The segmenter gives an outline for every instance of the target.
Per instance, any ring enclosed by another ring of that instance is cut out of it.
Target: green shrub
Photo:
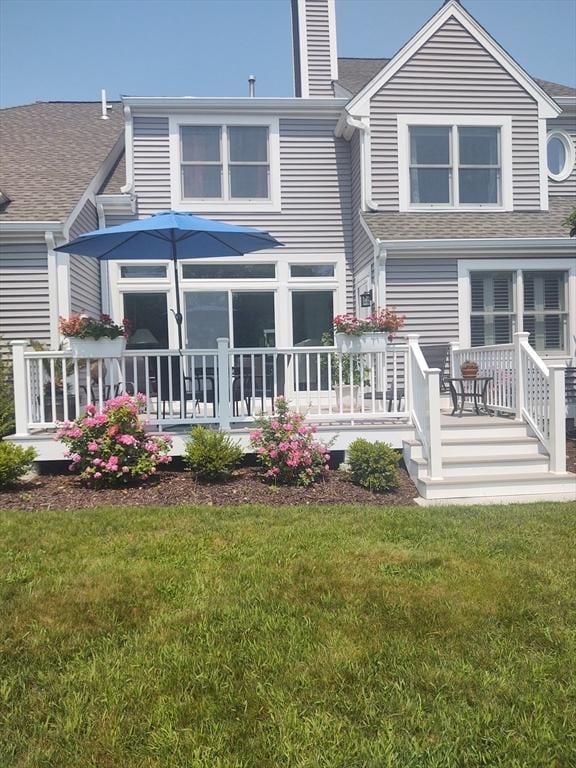
[[[216,481],[227,477],[239,463],[243,455],[241,447],[223,432],[200,426],[192,428],[183,459],[184,463],[199,479],[207,481]]]
[[[14,402],[13,391],[12,366],[7,351],[1,349],[2,341],[0,338],[0,438],[13,433],[14,431]]]
[[[8,488],[16,484],[23,474],[25,474],[30,468],[32,463],[36,457],[36,450],[32,447],[24,448],[8,441],[0,441],[0,489]]]
[[[400,460],[399,454],[388,444],[380,441],[370,442],[364,439],[356,439],[348,448],[348,461],[353,482],[374,492],[383,492],[391,490],[397,487],[399,482],[397,467]]]

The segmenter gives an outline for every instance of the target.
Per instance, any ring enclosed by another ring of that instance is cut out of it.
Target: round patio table
[[[452,415],[458,413],[461,418],[466,403],[471,403],[477,416],[483,413],[490,416],[495,415],[490,410],[487,404],[487,396],[489,385],[494,380],[492,376],[478,377],[473,378],[455,377],[444,379],[448,383],[453,406]]]

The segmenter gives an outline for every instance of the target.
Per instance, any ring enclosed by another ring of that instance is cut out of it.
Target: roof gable
[[[0,223],[22,221],[64,221],[73,210],[123,133],[124,119],[120,103],[113,104],[108,120],[101,120],[101,102],[37,102],[32,104],[0,110],[0,122],[2,137],[0,144],[0,187],[9,194],[10,202],[0,213]]]
[[[520,66],[462,7],[456,0],[449,0],[382,69],[352,98],[346,109],[352,115],[361,117],[369,115],[369,103],[372,96],[385,86],[388,81],[450,20],[456,20],[516,81],[538,104],[539,116],[549,118],[558,116],[562,111],[551,97]]]

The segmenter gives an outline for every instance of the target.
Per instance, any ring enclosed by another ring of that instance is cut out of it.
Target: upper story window
[[[511,210],[510,122],[508,118],[471,116],[400,115],[398,119],[399,137],[399,170],[400,210],[476,210],[480,209]]]
[[[279,170],[278,125],[277,119],[237,117],[228,120],[203,118],[188,122],[171,119],[172,204],[176,209],[202,211],[234,210],[276,210],[279,203]]]
[[[547,140],[547,160],[548,174],[551,179],[555,181],[562,181],[568,178],[571,174],[574,167],[574,161],[575,157],[574,146],[571,137],[565,132],[556,130],[549,133]]]

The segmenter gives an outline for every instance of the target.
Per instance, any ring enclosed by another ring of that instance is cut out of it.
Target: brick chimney
[[[335,0],[292,0],[293,54],[294,58],[295,92],[296,97],[334,97],[333,81],[338,78],[335,11]]]

